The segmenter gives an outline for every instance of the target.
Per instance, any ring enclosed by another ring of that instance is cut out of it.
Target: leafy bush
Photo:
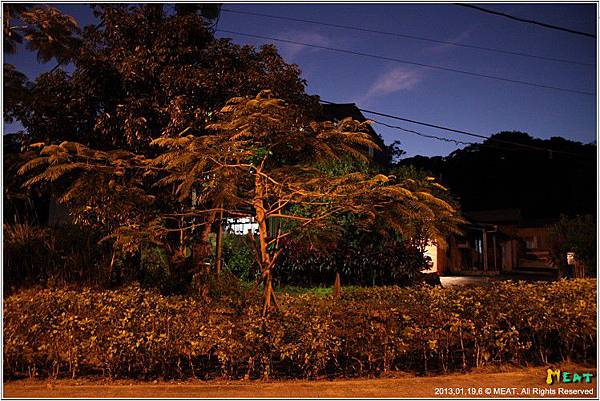
[[[53,252],[54,246],[54,242],[49,230],[44,228],[39,227],[26,224],[19,224],[11,225],[5,224],[3,227],[4,241],[3,239],[4,255],[4,272],[6,280],[6,284],[11,285],[18,281],[37,278],[41,272],[41,264],[48,261],[47,257]]]
[[[192,286],[193,292],[199,294],[205,299],[213,299],[223,301],[227,300],[231,302],[239,301],[244,299],[246,295],[245,292],[244,283],[229,271],[222,272],[218,275],[213,272],[200,271],[194,274],[192,278]]]
[[[382,285],[405,285],[417,282],[420,277],[420,271],[426,268],[428,259],[425,255],[403,241],[392,238],[376,236],[371,233],[356,231],[350,231],[338,242],[329,246],[325,249],[315,248],[311,243],[300,241],[286,241],[285,253],[282,262],[275,271],[276,279],[283,284],[304,286],[325,285],[329,286],[333,284],[337,272],[341,273],[344,284],[365,286]]]
[[[248,243],[249,239],[245,236],[232,234],[223,234],[222,250],[225,269],[237,276],[240,280],[247,281],[252,281],[256,279],[259,270],[254,252]]]
[[[308,294],[297,296],[279,294],[280,311],[265,319],[261,318],[262,307],[258,298],[250,298],[249,305],[238,307],[229,303],[208,303],[200,298],[161,295],[155,291],[132,286],[116,291],[27,290],[7,298],[4,303],[4,372],[7,377],[30,376],[99,375],[148,379],[156,377],[282,377],[357,376],[376,375],[395,370],[423,372],[466,370],[473,367],[499,363],[542,364],[568,359],[581,362],[596,360],[596,282],[591,280],[564,280],[559,282],[533,284],[501,282],[486,287],[452,288],[426,287],[408,288],[392,287],[355,289],[336,299]]]
[[[60,226],[55,228],[43,227],[27,224],[4,224],[3,228],[4,236],[3,242],[4,280],[5,288],[9,291],[13,288],[18,288],[25,285],[39,284],[58,285],[70,283],[85,283],[94,284],[103,283],[107,280],[102,249],[97,243],[100,237],[97,233],[71,225]]]
[[[118,251],[111,271],[109,267],[112,249],[109,242],[101,242],[102,235],[90,228],[69,224],[52,227],[45,227],[28,224],[4,224],[4,281],[7,294],[22,287],[77,285],[119,286],[130,282],[140,282],[143,287],[157,288],[166,293],[180,293],[188,291],[190,286],[191,274],[186,275],[186,270],[170,266],[169,259],[164,249],[156,245],[144,244],[139,253],[131,255]]]
[[[566,258],[567,252],[574,252],[578,261],[584,264],[589,275],[596,277],[596,253],[597,249],[596,230],[596,221],[595,217],[590,215],[569,217],[562,214],[560,219],[551,229],[551,251],[554,262],[560,267],[565,267],[567,262]]]
[[[153,246],[143,246],[140,252],[140,283],[145,287],[156,287],[164,291],[168,290],[173,280],[172,279],[170,270],[169,259],[166,253],[161,247],[155,245]]]

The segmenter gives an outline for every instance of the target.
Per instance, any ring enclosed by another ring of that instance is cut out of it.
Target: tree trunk
[[[271,306],[272,283],[272,278],[270,272],[265,276],[264,287],[264,299],[263,316],[266,316],[270,310]]]
[[[179,229],[180,227],[179,236],[179,252],[182,258],[186,257],[185,256],[185,235],[183,227],[185,226],[185,222],[183,217],[182,216],[179,220]]]
[[[271,298],[273,298],[271,268],[271,256],[268,251],[267,247],[268,243],[268,232],[266,219],[266,215],[263,202],[264,192],[264,187],[260,175],[257,174],[255,180],[255,194],[253,204],[255,210],[257,223],[259,230],[259,245],[262,273],[264,280],[264,302],[263,315],[268,314],[271,306]]]
[[[209,271],[209,265],[205,264],[206,260],[212,253],[210,247],[209,240],[211,229],[212,223],[214,222],[216,215],[216,211],[211,211],[207,216],[207,224],[204,226],[200,236],[200,242],[196,248],[195,246],[195,261],[196,269],[199,271],[203,269],[208,273]]]
[[[223,212],[221,209],[218,221],[216,240],[216,272],[219,277],[221,272],[222,262],[222,236]],[[222,205],[221,208],[222,210]]]
[[[111,260],[109,268],[109,275],[112,280],[112,277],[116,260],[116,249],[113,245],[113,248]]]
[[[113,243],[113,247],[111,260],[109,268],[109,274],[108,278],[110,285],[112,285],[117,284],[119,277],[116,275],[120,275],[118,271],[116,269],[117,261],[119,254],[119,250]]]

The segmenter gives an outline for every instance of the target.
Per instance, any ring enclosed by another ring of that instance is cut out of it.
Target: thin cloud
[[[282,39],[321,46],[331,46],[332,44],[327,36],[321,33],[314,31],[287,31],[276,36],[283,38]],[[305,51],[309,51],[313,52],[318,51],[321,49],[313,48],[308,46],[296,44],[279,42],[277,45],[280,53],[286,60],[291,61],[297,57],[301,53]]]
[[[456,49],[456,46],[449,44],[441,44],[428,47],[423,50],[424,53],[437,54],[446,52],[452,50]],[[446,40],[447,42],[458,43],[462,43],[466,40],[470,38],[472,29],[471,28],[464,31]]]
[[[363,102],[372,98],[384,96],[401,91],[405,91],[410,90],[417,86],[424,78],[422,71],[413,68],[405,67],[397,67],[388,71],[387,71],[378,77],[371,85],[362,99]]]

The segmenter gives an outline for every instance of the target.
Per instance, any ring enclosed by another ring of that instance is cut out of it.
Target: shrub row
[[[4,303],[4,369],[7,376],[64,376],[103,375],[111,377],[151,378],[274,377],[367,376],[397,370],[421,372],[463,370],[494,363],[539,364],[568,359],[581,362],[595,360],[596,338],[596,288],[593,280],[574,280],[549,283],[497,283],[484,287],[448,288],[423,287],[413,288],[385,287],[347,291],[338,299],[311,295],[279,295],[280,310],[262,320],[260,299],[252,299],[244,305],[231,302],[212,303],[193,297],[167,296],[134,286],[112,291],[27,290],[7,298]]]

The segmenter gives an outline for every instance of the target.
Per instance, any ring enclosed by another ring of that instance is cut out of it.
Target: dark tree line
[[[429,157],[417,156],[401,160],[400,165],[410,165],[430,171],[436,176],[458,197],[463,211],[519,208],[524,217],[529,219],[556,218],[561,214],[595,214],[596,206],[596,145],[579,143],[559,137],[548,139],[536,139],[525,133],[519,132],[502,132],[492,136],[493,139],[484,141],[482,145],[471,145],[456,151],[445,157]],[[494,139],[514,142],[535,147],[551,149],[553,151],[542,151],[494,141]]]

